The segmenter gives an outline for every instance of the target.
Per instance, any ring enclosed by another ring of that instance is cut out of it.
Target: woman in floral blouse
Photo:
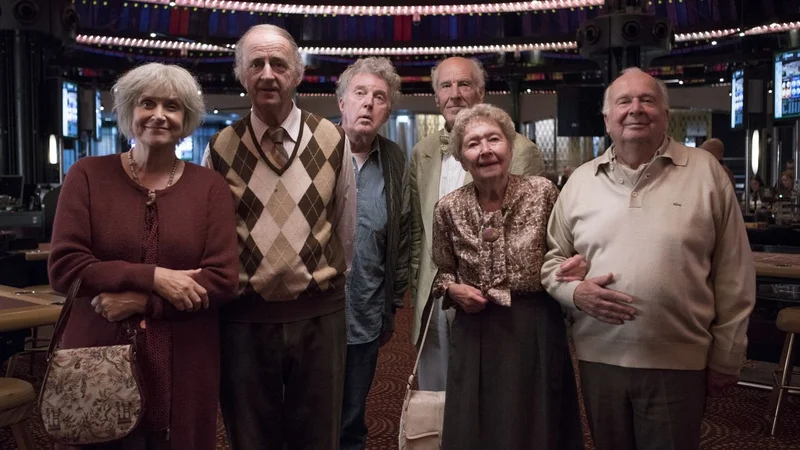
[[[451,132],[450,151],[475,180],[440,200],[434,213],[433,258],[439,269],[432,296],[444,296],[443,308],[456,307],[456,316],[452,326],[452,348],[449,364],[442,449],[570,449],[583,448],[574,375],[568,349],[564,322],[560,306],[545,293],[540,281],[540,270],[546,250],[546,225],[559,191],[550,181],[540,177],[522,177],[509,174],[514,127],[508,115],[494,106],[483,104],[459,112]]]

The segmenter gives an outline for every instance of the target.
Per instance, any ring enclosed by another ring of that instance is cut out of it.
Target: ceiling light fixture
[[[800,22],[788,22],[784,23],[773,23],[768,25],[758,26],[743,31],[739,28],[735,29],[728,29],[712,30],[688,33],[675,33],[675,42],[681,42],[703,40],[714,40],[721,38],[733,36],[737,34],[741,37],[748,35],[757,35],[773,33],[779,33],[796,29],[800,29]],[[712,45],[715,45],[712,41]]]
[[[675,33],[675,42],[683,42],[697,40],[702,40],[715,39],[725,37],[735,33],[735,29],[723,29],[719,30],[711,30],[698,32],[686,33]]]
[[[317,55],[389,56],[405,56],[451,54],[468,54],[527,51],[542,50],[547,51],[576,49],[576,42],[563,42],[497,45],[419,47],[303,47],[299,48],[301,53]],[[77,35],[76,43],[88,45],[101,45],[174,50],[209,51],[232,53],[234,48],[201,43],[160,40],[140,39],[85,35]]]
[[[80,44],[93,45],[101,45],[143,48],[174,50],[208,51],[231,52],[234,51],[229,48],[208,44],[192,42],[184,42],[164,40],[126,38],[102,36],[78,35],[75,41]]]
[[[350,47],[316,47],[300,48],[301,53],[317,55],[343,55],[366,56],[406,56],[452,54],[467,54],[515,52],[542,50],[546,51],[561,50],[568,50],[577,48],[576,42],[559,42],[524,44],[492,45],[460,46],[414,47],[397,48],[397,47],[376,48],[364,47],[360,48]]]
[[[240,1],[203,0],[139,0],[140,3],[146,3],[206,9],[216,9],[257,13],[300,14],[392,16],[399,15],[441,15],[464,14],[507,13],[604,6],[606,0],[548,0],[500,3],[460,5],[372,6],[314,5],[304,5],[273,3],[263,3]]]
[[[417,47],[301,47],[299,52],[314,55],[390,56],[407,56],[453,54],[471,54],[507,52],[572,50],[578,48],[575,41],[496,45]],[[208,51],[232,53],[236,47],[232,43],[222,46],[193,42],[183,42],[167,40],[141,39],[90,35],[77,35],[76,43],[87,45],[114,46],[171,50]],[[698,32],[675,34],[675,42],[682,42],[704,40],[714,40],[735,35],[738,29],[723,29]],[[740,36],[773,33],[780,33],[791,30],[800,29],[800,22],[787,22],[755,27],[739,33]],[[210,3],[236,3],[234,2],[205,2]]]

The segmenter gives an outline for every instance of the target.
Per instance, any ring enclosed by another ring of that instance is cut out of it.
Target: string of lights
[[[511,52],[572,50],[578,48],[575,41],[519,44],[459,46],[403,47],[300,47],[301,54],[314,55],[391,56],[443,55],[454,54],[473,54]],[[88,35],[79,35],[75,38],[77,43],[85,45],[110,46],[190,51],[211,51],[231,54],[235,49],[234,43],[223,46],[195,42]],[[675,42],[685,42],[705,40],[712,40],[713,45],[717,40],[728,37],[777,33],[800,29],[800,22],[786,22],[754,27],[746,30],[738,29],[725,29],[686,33],[675,33]]]
[[[545,0],[518,2],[460,5],[366,6],[322,5],[308,5],[216,0],[139,0],[140,3],[156,4],[174,7],[187,7],[205,9],[214,9],[260,13],[297,14],[310,15],[356,15],[379,16],[410,15],[444,15],[467,14],[511,13],[601,6],[605,5],[605,0]]]
[[[553,42],[549,43],[514,44],[504,45],[449,46],[421,47],[301,47],[299,52],[311,55],[396,56],[434,55],[439,54],[474,54],[483,53],[506,52],[569,50],[577,47],[576,42]],[[149,48],[175,50],[200,51],[233,52],[235,48],[233,44],[222,46],[192,42],[185,42],[164,40],[86,35],[79,35],[75,38],[77,43],[86,45],[115,46],[141,48]]]

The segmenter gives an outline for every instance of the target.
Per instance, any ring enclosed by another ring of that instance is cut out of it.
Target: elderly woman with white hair
[[[176,156],[176,146],[200,124],[205,109],[199,85],[190,73],[180,67],[151,63],[136,68],[123,75],[113,87],[114,105],[121,132],[136,142],[130,150],[121,154],[83,158],[74,164],[65,178],[56,213],[49,263],[50,282],[55,290],[66,293],[77,279],[82,281],[63,336],[63,348],[70,348],[126,344],[135,338],[145,391],[145,413],[138,427],[121,441],[84,447],[94,449],[167,449],[214,450],[216,442],[216,419],[219,385],[218,305],[232,298],[239,278],[234,210],[229,188],[222,176],[208,169],[181,161]]]
[[[508,115],[494,106],[481,104],[459,112],[450,135],[449,151],[472,176],[474,181],[441,199],[435,209],[433,232],[433,259],[439,269],[432,295],[444,297],[443,308],[456,308],[451,334],[452,345],[448,373],[442,448],[455,450],[508,449],[575,449],[583,447],[575,381],[561,308],[545,291],[540,280],[540,270],[546,250],[546,229],[549,216],[558,195],[558,189],[546,178],[517,176],[509,173],[514,127]],[[585,273],[585,263],[579,266],[580,280]]]

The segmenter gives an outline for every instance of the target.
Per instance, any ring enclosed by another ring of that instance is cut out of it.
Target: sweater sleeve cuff
[[[738,376],[741,370],[744,353],[740,352],[730,352],[711,347],[708,365],[709,368],[721,373]]]
[[[151,292],[154,284],[154,273],[156,268],[156,264],[137,264],[131,266],[130,271],[127,275],[129,280],[133,283],[130,289],[146,293]]]
[[[445,273],[441,273],[434,282],[431,293],[430,295],[434,298],[442,298],[442,308],[447,309],[455,305],[446,294],[450,285],[455,284],[455,277],[453,274]]]
[[[572,309],[577,309],[574,302],[574,293],[577,287],[582,281],[571,281],[569,282],[557,282],[552,285],[548,291],[552,297],[556,299],[562,306]]]

